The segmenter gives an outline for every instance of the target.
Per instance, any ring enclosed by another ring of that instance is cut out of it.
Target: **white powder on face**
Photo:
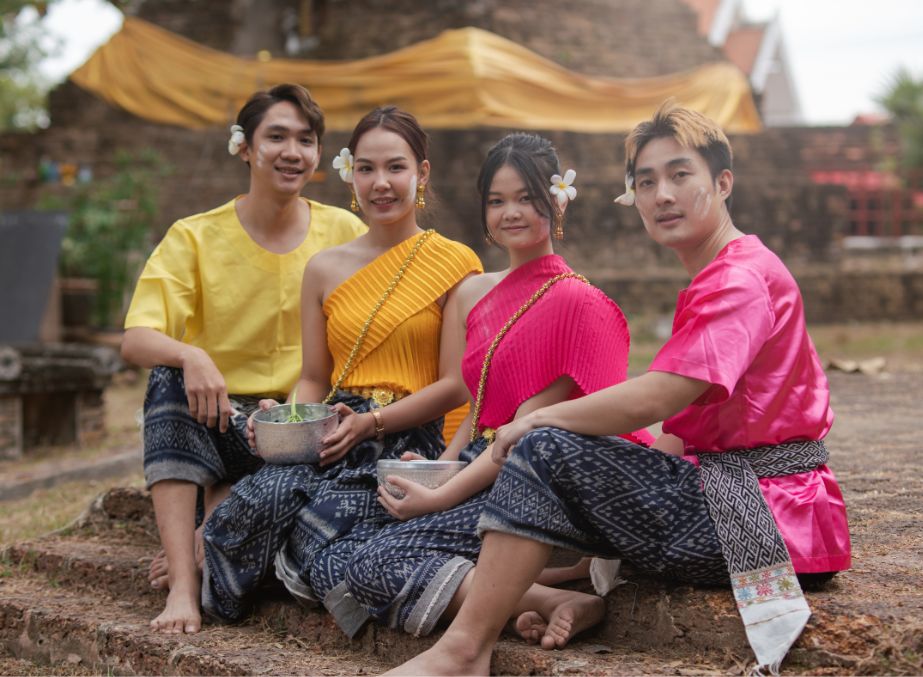
[[[693,212],[697,217],[701,217],[709,211],[714,197],[709,193],[708,193],[704,187],[700,187],[697,192],[693,207]]]
[[[265,150],[263,146],[261,146],[257,149],[256,158],[256,167],[262,168],[265,164]]]
[[[418,182],[417,175],[413,175],[410,182],[410,191],[409,200],[414,202],[417,189],[417,184]]]

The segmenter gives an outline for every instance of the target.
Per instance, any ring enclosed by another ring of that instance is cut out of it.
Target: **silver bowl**
[[[387,482],[386,477],[395,476],[410,480],[429,488],[434,489],[442,485],[465,467],[467,463],[460,461],[423,460],[405,461],[389,459],[377,461],[377,476],[379,485],[383,486],[391,495],[397,498],[403,498],[404,492],[394,485]]]
[[[320,459],[321,441],[338,427],[338,415],[332,407],[324,404],[295,404],[296,411],[305,421],[290,423],[286,421],[291,413],[291,404],[283,404],[259,411],[253,415],[253,422],[257,453],[268,463],[277,464],[290,464],[317,463]]]

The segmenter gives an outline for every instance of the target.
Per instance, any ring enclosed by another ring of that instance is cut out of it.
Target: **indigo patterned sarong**
[[[260,585],[270,577],[277,555],[284,550],[293,578],[284,578],[283,583],[297,597],[305,598],[311,583],[307,573],[317,552],[367,518],[376,505],[376,463],[379,458],[396,458],[406,451],[415,451],[429,458],[436,458],[443,449],[440,420],[417,428],[386,435],[384,441],[366,440],[355,446],[338,462],[327,468],[308,465],[268,465],[234,485],[230,496],[217,507],[206,523],[204,534],[205,548],[202,595],[203,608],[210,616],[223,621],[235,621],[244,618],[258,598]],[[370,411],[372,401],[340,391],[334,401],[342,402],[358,413]]]
[[[474,567],[481,545],[476,529],[481,512],[490,490],[486,489],[464,502],[445,511],[427,514],[405,521],[398,521],[388,516],[388,523],[366,543],[361,545],[351,557],[346,573],[345,587],[359,605],[373,618],[391,627],[400,628],[416,636],[429,634],[445,610],[465,576]],[[460,460],[471,462],[487,447],[487,440],[480,438],[465,447],[460,454]],[[345,622],[334,613],[337,622],[349,633]]]
[[[230,418],[227,432],[222,433],[199,422],[190,414],[183,373],[179,368],[155,366],[151,371],[144,403],[144,469],[147,488],[162,480],[183,480],[207,487],[219,482],[233,482],[255,471],[263,465],[263,461],[253,455],[247,442],[246,431],[247,416],[258,407],[259,396],[230,396],[233,405],[240,413]]]
[[[629,442],[623,438],[586,436],[554,428],[540,428],[525,435],[514,449],[493,486],[478,525],[478,532],[499,531],[592,555],[625,560],[642,573],[700,584],[729,584],[728,569],[707,507],[697,466],[681,458]]]
[[[810,616],[786,547],[758,484],[758,478],[807,472],[826,462],[827,452],[821,441],[799,441],[746,450],[699,454],[701,469],[682,459],[614,438],[589,437],[549,427],[526,434],[514,449],[495,484],[478,527],[479,531],[500,531],[593,554],[625,558],[641,571],[695,583],[731,582],[749,642],[757,658],[757,669],[777,674],[780,663]]]
[[[350,597],[343,597],[346,566],[352,552],[368,540],[392,519],[377,500],[377,472],[375,459],[333,474],[318,476],[313,486],[311,499],[298,513],[290,536],[276,558],[276,575],[296,598],[309,602],[321,601],[334,615],[348,634],[355,634],[367,618]],[[405,451],[413,451],[433,461],[445,450],[441,434],[442,419],[408,431],[385,436],[385,451],[377,458],[398,459]]]

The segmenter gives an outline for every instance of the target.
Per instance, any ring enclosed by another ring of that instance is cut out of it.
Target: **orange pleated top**
[[[341,388],[385,388],[401,394],[413,393],[438,379],[442,310],[438,300],[469,274],[482,272],[482,266],[476,254],[466,246],[433,233],[422,246],[401,279],[376,316],[350,371]],[[338,378],[364,324],[421,235],[408,239],[384,253],[338,286],[324,302],[323,309],[326,319],[327,344],[334,361],[331,384]]]

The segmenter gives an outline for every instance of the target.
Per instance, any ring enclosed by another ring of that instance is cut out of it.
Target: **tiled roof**
[[[723,49],[728,59],[742,70],[747,76],[751,75],[761,45],[764,38],[767,26],[766,24],[753,24],[736,28],[730,32],[724,45]]]

